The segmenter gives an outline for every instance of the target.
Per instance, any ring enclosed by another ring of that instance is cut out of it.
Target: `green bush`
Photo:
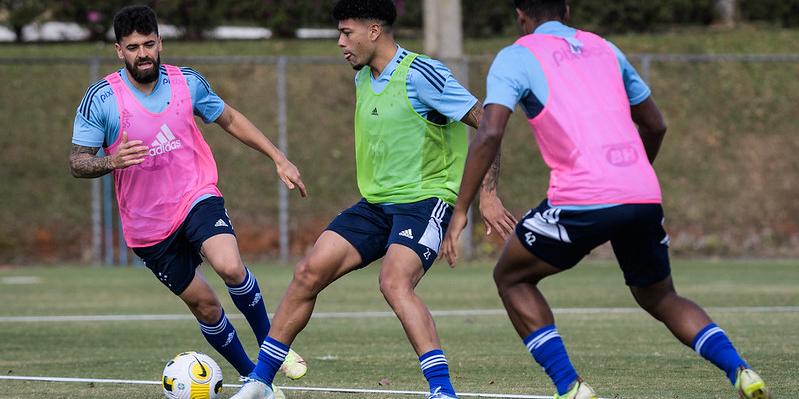
[[[709,24],[713,18],[713,0],[666,0],[656,1],[622,0],[609,1],[601,0],[571,0],[572,21],[577,25],[603,33],[609,32],[620,33],[633,31],[638,32],[647,32],[656,31],[672,25],[702,25]]]
[[[785,27],[795,27],[799,26],[799,0],[742,0],[740,6],[741,15],[743,19],[751,21],[764,21],[778,24]]]

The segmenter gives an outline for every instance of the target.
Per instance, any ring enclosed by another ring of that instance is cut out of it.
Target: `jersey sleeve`
[[[444,64],[436,60],[418,57],[411,63],[408,78],[416,92],[419,102],[452,120],[459,121],[474,107],[478,100],[465,88],[458,81]]]
[[[199,73],[191,68],[185,67],[180,68],[186,79],[189,90],[191,96],[194,113],[201,118],[206,123],[214,122],[224,111],[225,103],[212,89],[207,80]]]
[[[89,87],[77,109],[73,127],[72,144],[88,147],[103,147],[106,143],[107,122],[108,116],[103,103],[108,99],[103,96],[113,96],[113,91],[107,81],[103,79]]]
[[[616,54],[621,70],[624,84],[630,104],[634,106],[639,104],[646,100],[651,94],[651,90],[638,73],[621,50],[612,43],[608,41],[608,43],[613,49]]]
[[[485,105],[492,104],[501,105],[513,111],[519,102],[529,119],[540,113],[549,96],[549,90],[545,75],[540,64],[530,51],[522,46],[514,44],[505,48],[498,53],[490,67],[486,82],[486,94]]]

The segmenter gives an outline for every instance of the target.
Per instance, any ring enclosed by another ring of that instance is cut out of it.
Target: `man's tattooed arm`
[[[483,110],[483,105],[478,101],[467,113],[460,121],[475,129],[477,129],[482,118]]]
[[[114,169],[112,161],[112,157],[108,156],[102,157],[96,157],[100,147],[87,147],[73,144],[70,155],[70,167],[72,175],[79,178],[94,178],[102,176],[110,172]]]
[[[497,186],[500,169],[501,152],[498,152],[494,160],[486,174],[482,182],[481,189],[481,194],[492,194],[496,195]]]

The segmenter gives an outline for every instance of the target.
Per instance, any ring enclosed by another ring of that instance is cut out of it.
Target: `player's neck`
[[[555,22],[564,23],[564,21],[559,19],[554,19],[549,18],[545,19],[541,19],[529,20],[523,27],[523,31],[527,34],[532,34],[542,25],[549,22]]]
[[[372,74],[374,78],[378,78],[385,68],[394,57],[398,49],[395,40],[386,40],[378,45],[375,55],[369,65]]]
[[[133,77],[127,69],[123,72],[125,72],[129,82],[139,91],[146,95],[150,95],[153,91],[158,80],[158,78],[152,82],[148,83],[141,83],[136,80]]]

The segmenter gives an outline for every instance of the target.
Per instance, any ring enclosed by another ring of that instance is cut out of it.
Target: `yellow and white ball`
[[[179,354],[167,363],[163,371],[162,384],[165,396],[169,399],[216,399],[221,391],[223,382],[222,373],[218,364],[208,355],[198,352],[185,352]]]

